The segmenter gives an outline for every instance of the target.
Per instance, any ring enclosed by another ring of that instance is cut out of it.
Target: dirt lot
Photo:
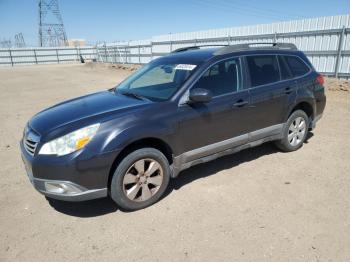
[[[2,163],[0,185],[0,261],[217,261],[350,261],[350,92],[349,83],[331,81],[331,90],[327,91],[328,101],[323,119],[301,150],[288,154],[278,152],[272,145],[268,144],[189,169],[172,182],[168,195],[161,201],[152,207],[133,213],[120,212],[108,198],[80,203],[49,202],[32,188],[25,174],[18,145],[26,121],[35,113],[42,109],[60,101],[87,93],[110,88],[132,71],[106,67],[82,65],[55,65],[50,66],[31,66],[11,68],[0,68],[0,90],[1,94],[0,113],[0,157]]]

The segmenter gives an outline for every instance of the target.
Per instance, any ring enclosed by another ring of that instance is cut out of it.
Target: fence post
[[[33,49],[35,61],[36,64],[38,64],[36,51],[37,50]]]
[[[12,67],[14,65],[13,60],[12,53],[11,49],[9,49],[9,53]]]
[[[81,52],[80,46],[77,47],[79,55],[79,60],[77,60],[81,62],[83,60],[84,60],[84,58]],[[82,57],[82,60],[81,59]]]
[[[172,44],[172,40],[170,40],[170,52],[174,51],[171,49],[173,49]]]
[[[274,43],[278,42],[277,41],[277,32],[275,32],[274,35]]]
[[[227,37],[227,42],[229,46],[231,42],[231,36],[229,34]]]
[[[140,49],[140,45],[138,45],[138,58],[139,64],[141,64],[141,60]]]
[[[106,42],[104,43],[105,57],[105,61],[102,62],[108,62],[107,59],[107,49]]]
[[[151,42],[151,60],[153,60],[153,42]]]
[[[58,64],[60,62],[58,53],[58,49],[56,49],[56,55]]]
[[[96,51],[96,61],[101,62],[101,59],[98,45],[96,43],[95,53]]]
[[[78,47],[76,45],[75,49],[76,47],[76,52],[77,60],[78,62],[80,58],[79,55]]]
[[[341,58],[341,55],[343,44],[345,32],[345,26],[343,26],[342,30],[339,37],[338,47],[337,51],[337,55],[335,67],[335,78],[338,78],[340,62]]]
[[[116,52],[117,54],[116,50],[116,46],[113,46],[113,51],[114,63],[117,64],[117,59],[116,56],[117,58]]]
[[[97,63],[99,60],[98,51],[97,42],[96,44],[93,48],[92,51],[93,49],[92,58],[93,56],[92,60],[93,62],[95,58]]]
[[[125,55],[125,63],[127,64],[128,63],[127,60],[127,49],[125,45],[124,49]]]

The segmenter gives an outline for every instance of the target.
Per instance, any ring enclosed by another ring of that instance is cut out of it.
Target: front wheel
[[[306,138],[308,130],[309,125],[309,121],[308,117],[304,111],[300,110],[296,110],[291,114],[286,123],[285,128],[283,132],[283,138],[275,143],[278,148],[285,152],[289,152],[294,151],[300,148],[303,144]]]
[[[114,173],[112,178],[110,191],[111,197],[123,210],[133,211],[147,207],[157,202],[164,193],[169,183],[170,177],[170,169],[168,159],[159,151],[152,148],[144,148],[135,151],[126,156],[120,163]]]

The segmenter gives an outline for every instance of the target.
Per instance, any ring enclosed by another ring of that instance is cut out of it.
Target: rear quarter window
[[[291,73],[289,68],[282,56],[278,55],[278,60],[280,68],[281,76],[282,80],[285,80],[293,78],[293,77],[292,73]]]
[[[310,70],[309,68],[301,58],[294,56],[284,56],[284,58],[289,68],[293,75],[293,77],[296,77],[301,76],[309,72]]]

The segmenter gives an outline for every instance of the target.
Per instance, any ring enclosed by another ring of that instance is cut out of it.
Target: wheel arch
[[[140,138],[134,141],[133,141],[126,145],[124,147],[116,157],[113,162],[109,171],[108,182],[108,189],[110,189],[111,182],[114,172],[118,165],[122,160],[123,158],[135,150],[148,147],[156,149],[163,153],[169,162],[170,166],[173,162],[173,151],[169,144],[165,142],[165,141],[159,138],[155,137],[143,137],[145,138]]]
[[[304,111],[311,121],[312,120],[314,119],[315,111],[313,104],[308,101],[300,101],[293,106],[292,106],[288,113],[286,120],[287,121],[290,116],[293,112],[297,110],[301,110]]]

